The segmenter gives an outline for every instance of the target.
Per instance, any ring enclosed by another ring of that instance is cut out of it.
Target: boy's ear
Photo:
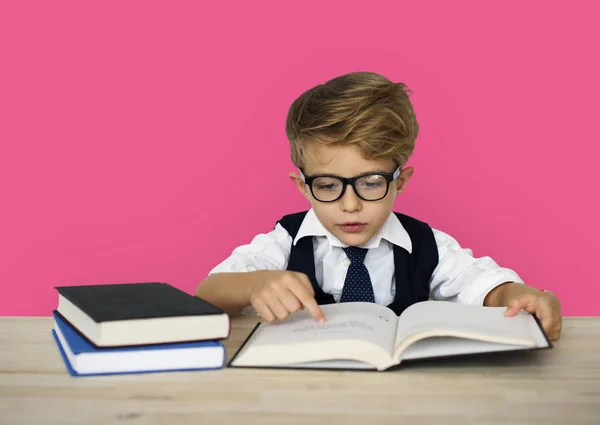
[[[302,195],[308,199],[309,195],[306,184],[301,179],[299,174],[295,172],[290,172],[289,176],[292,181],[296,186]]]
[[[414,168],[412,167],[408,167],[403,169],[402,170],[399,177],[398,176],[396,191],[396,195],[399,195],[406,187],[408,183],[408,182],[414,173]]]

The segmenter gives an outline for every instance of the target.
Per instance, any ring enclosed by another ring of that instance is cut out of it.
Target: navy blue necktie
[[[367,269],[363,262],[366,256],[368,249],[357,247],[348,247],[343,249],[351,262],[347,272],[340,302],[362,301],[369,302],[374,302],[374,295],[371,280]]]

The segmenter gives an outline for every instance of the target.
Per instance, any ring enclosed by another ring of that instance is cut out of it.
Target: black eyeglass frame
[[[317,201],[326,203],[335,202],[344,196],[347,186],[351,185],[356,195],[361,199],[367,202],[379,201],[387,196],[391,182],[401,174],[402,167],[398,166],[395,171],[391,173],[379,172],[374,172],[366,173],[350,178],[346,178],[330,174],[322,174],[307,176],[306,177],[301,169],[299,171],[301,180],[309,186],[312,195]],[[362,178],[373,175],[383,176],[387,183],[384,195],[376,199],[366,199],[360,195],[355,186],[356,181]],[[342,183],[342,190],[339,196],[332,200],[324,201],[317,198],[314,193],[312,184],[314,180],[321,177],[334,178],[340,180]]]

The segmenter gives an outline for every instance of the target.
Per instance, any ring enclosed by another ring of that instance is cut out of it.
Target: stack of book
[[[227,313],[206,301],[186,293],[166,283],[148,282],[101,285],[65,286],[56,287],[58,294],[58,307],[53,311],[54,321],[53,335],[69,373],[74,376],[192,370],[219,369],[225,366],[225,348],[222,342],[230,334],[230,319]]]

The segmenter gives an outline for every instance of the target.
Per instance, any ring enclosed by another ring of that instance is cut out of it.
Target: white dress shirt
[[[229,272],[243,272],[261,270],[286,270],[292,243],[296,244],[301,237],[314,236],[313,240],[316,278],[325,293],[332,294],[335,300],[339,302],[350,262],[342,248],[347,246],[324,228],[311,208],[306,215],[294,240],[279,223],[270,233],[256,235],[249,244],[240,246],[234,249],[231,256],[215,267],[210,273]],[[439,254],[439,262],[430,279],[430,299],[482,305],[485,297],[493,288],[504,282],[521,282],[519,276],[512,270],[501,267],[489,257],[474,258],[470,249],[461,248],[457,241],[446,233],[432,228]],[[372,281],[375,300],[378,304],[387,305],[394,301],[395,293],[395,270],[393,250],[393,243],[412,253],[411,238],[395,214],[391,213],[381,229],[362,247],[369,249],[364,261]]]

